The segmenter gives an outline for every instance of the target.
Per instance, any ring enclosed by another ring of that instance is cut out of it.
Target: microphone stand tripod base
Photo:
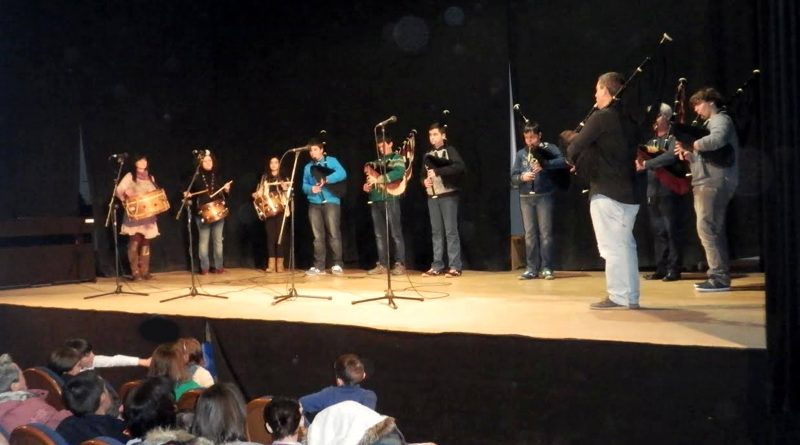
[[[123,294],[127,295],[131,295],[148,296],[148,293],[137,292],[123,291],[121,284],[117,284],[115,290],[113,291],[84,297],[84,299],[91,299],[100,297],[108,295]]]
[[[221,299],[228,299],[228,296],[223,296],[204,293],[199,292],[195,286],[189,287],[189,293],[169,298],[160,301],[160,303],[166,302],[182,298],[199,296],[203,296]]]
[[[396,296],[392,289],[386,289],[384,295],[385,296],[353,301],[350,304],[354,305],[367,302],[378,301],[386,299],[389,306],[393,309],[397,309],[398,307],[394,301],[396,299],[403,300],[420,301],[421,303],[425,299],[421,297],[414,297]]]

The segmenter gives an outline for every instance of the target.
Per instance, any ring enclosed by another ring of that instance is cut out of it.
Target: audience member
[[[353,401],[345,401],[329,407],[320,412],[308,429],[307,440],[307,445],[407,445],[405,438],[396,425],[395,418],[382,415],[367,407]],[[421,445],[435,445],[429,442]]]
[[[123,442],[127,442],[128,438],[124,433],[125,425],[123,421],[117,417],[106,414],[112,407],[112,400],[109,394],[104,381],[95,371],[86,371],[70,378],[63,388],[63,398],[65,406],[74,414],[60,423],[56,430],[70,445],[79,445],[84,441],[100,436],[107,436],[112,437]]]
[[[48,359],[47,368],[48,368],[58,375],[67,380],[72,376],[77,375],[81,370],[80,365],[81,355],[79,351],[72,347],[66,346],[61,346],[52,351]]]
[[[246,409],[243,397],[236,387],[228,383],[218,383],[208,388],[199,396],[195,410],[195,414],[190,433],[207,439],[216,444],[250,444],[246,440]]]
[[[150,362],[149,358],[144,359],[136,357],[121,355],[107,356],[94,354],[92,344],[83,338],[76,338],[65,341],[65,346],[73,348],[79,352],[81,357],[79,363],[81,371],[97,368],[132,366],[138,366],[149,367]]]
[[[9,433],[18,426],[35,422],[44,424],[55,430],[63,420],[72,414],[67,410],[57,410],[46,402],[47,392],[43,390],[28,389],[24,376],[21,370],[9,354],[1,354],[0,359],[0,426]]]
[[[127,445],[131,445],[141,442],[147,433],[156,428],[173,428],[176,424],[176,401],[174,395],[174,382],[167,377],[152,377],[145,380],[137,387],[131,390],[124,403],[123,417],[126,422],[128,435],[132,438]]]
[[[309,420],[313,419],[315,414],[334,404],[348,400],[357,402],[375,411],[377,403],[377,396],[373,391],[361,388],[359,384],[367,377],[362,360],[355,354],[350,353],[339,356],[334,364],[335,379],[335,386],[329,386],[318,392],[301,397],[299,401]]]
[[[303,416],[301,407],[298,401],[283,397],[275,397],[264,407],[264,418],[266,421],[266,429],[272,435],[273,439],[272,445],[300,445],[299,439]]]
[[[177,350],[175,344],[162,344],[156,348],[152,355],[150,366],[148,372],[149,377],[163,376],[171,378],[175,383],[174,391],[176,400],[179,400],[184,393],[192,389],[200,388],[200,385],[193,381],[188,374],[187,368],[182,356]]]
[[[192,380],[202,387],[206,388],[214,385],[214,379],[210,372],[204,367],[205,363],[201,343],[194,338],[180,338],[176,343],[178,350],[182,352],[184,359],[187,363],[188,373]]]

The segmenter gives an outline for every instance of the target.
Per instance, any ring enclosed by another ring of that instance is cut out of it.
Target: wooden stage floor
[[[761,349],[766,348],[764,274],[735,275],[731,292],[700,294],[691,285],[704,277],[698,274],[684,274],[684,280],[672,283],[641,281],[641,310],[592,311],[587,305],[604,297],[604,278],[602,272],[557,271],[557,280],[518,281],[516,272],[489,272],[467,271],[459,278],[424,278],[414,271],[409,276],[393,277],[392,288],[397,296],[424,297],[424,302],[397,300],[398,309],[392,309],[383,301],[352,305],[355,300],[384,296],[386,277],[367,276],[362,270],[347,270],[344,276],[329,275],[307,278],[297,271],[295,286],[300,295],[331,296],[332,300],[294,299],[272,306],[273,297],[287,293],[289,274],[269,274],[253,269],[231,269],[222,275],[198,276],[198,291],[229,297],[220,299],[198,296],[160,303],[164,299],[187,293],[191,276],[186,272],[159,273],[154,280],[123,284],[123,290],[150,293],[147,297],[116,294],[88,300],[83,297],[115,289],[114,279],[102,278],[95,283],[68,284],[0,291],[0,304],[102,311],[240,319],[255,319],[356,326],[393,331],[428,333],[472,333],[494,335],[513,335],[552,339],[585,339],[658,344]]]

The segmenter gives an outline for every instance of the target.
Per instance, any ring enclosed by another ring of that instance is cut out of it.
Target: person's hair
[[[336,377],[342,380],[347,385],[351,385],[359,383],[365,379],[365,370],[362,362],[358,355],[350,353],[339,356],[334,363],[334,369]]]
[[[81,373],[69,379],[64,386],[62,395],[65,407],[77,416],[83,416],[93,414],[97,411],[100,405],[102,395],[106,390],[104,381],[95,371],[89,370]]]
[[[201,344],[197,339],[189,337],[177,339],[176,345],[179,351],[186,357],[188,364],[192,364],[203,365],[204,361],[203,353]]]
[[[696,92],[691,96],[689,100],[691,105],[694,106],[703,101],[713,102],[719,109],[723,106],[724,100],[723,96],[715,88],[711,87],[703,87]]]
[[[523,127],[522,133],[525,134],[532,133],[541,134],[541,129],[539,123],[535,121],[528,121]]]
[[[169,377],[151,377],[145,380],[128,394],[124,403],[123,417],[126,422],[127,428],[133,438],[141,438],[149,431],[157,427],[173,427],[176,422],[176,410],[174,388],[174,383]]]
[[[209,156],[212,160],[212,166],[211,170],[208,171],[210,172],[217,172],[218,170],[218,161],[216,157],[213,152],[209,150],[205,150],[205,152],[207,152],[207,156]],[[201,171],[206,171],[206,170],[202,168],[202,162],[205,157],[206,157],[206,153],[205,154],[204,152],[202,157],[198,157],[198,163],[201,164]]]
[[[51,352],[47,363],[47,367],[59,375],[63,375],[73,369],[83,356],[80,351],[72,347],[66,346],[61,346]]]
[[[150,170],[149,160],[147,155],[142,153],[136,153],[130,158],[130,162],[128,166],[128,172],[131,173],[133,181],[138,181],[137,174],[137,169],[135,164],[142,159],[148,159],[148,166],[146,171],[149,177],[152,177],[151,168]]]
[[[667,104],[665,103],[661,103],[659,107],[659,115],[663,116],[668,120],[672,118],[673,112],[672,108]]]
[[[434,122],[429,126],[429,131],[432,130],[436,129],[440,131],[440,133],[445,134],[446,134],[446,125],[443,124],[439,122]]]
[[[13,359],[10,354],[5,353],[0,356],[0,393],[6,392],[10,391],[12,384],[19,381],[20,371],[13,361]]]
[[[616,72],[608,72],[599,76],[598,83],[606,88],[611,95],[612,96],[616,96],[622,88],[625,83],[625,79],[620,73]]]
[[[202,392],[197,401],[194,419],[190,431],[194,435],[203,437],[212,441],[216,444],[228,442],[245,440],[246,413],[244,399],[238,389],[229,383],[217,383]]]
[[[75,349],[80,353],[82,357],[92,352],[93,348],[91,343],[85,339],[81,338],[73,338],[65,341],[64,345]]]
[[[175,346],[175,344],[162,344],[157,347],[152,354],[150,366],[148,372],[148,377],[164,376],[168,377],[177,382],[183,382],[189,379],[185,361]]]
[[[323,141],[321,139],[314,137],[315,138],[310,138],[307,143],[307,147],[316,146],[320,147],[324,152],[325,150],[325,145]]]
[[[279,440],[292,435],[296,433],[300,425],[302,416],[300,412],[300,406],[297,400],[292,399],[285,397],[274,397],[264,408],[264,418],[272,430],[272,435],[274,440]]]

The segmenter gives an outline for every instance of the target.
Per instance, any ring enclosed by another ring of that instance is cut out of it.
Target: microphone
[[[119,153],[110,155],[107,160],[117,160],[121,161],[127,159],[129,155],[128,154],[127,152],[122,152],[124,153]]]
[[[305,151],[310,149],[310,146],[306,145],[307,146],[303,146],[290,149],[286,152],[292,153]]]
[[[389,124],[393,123],[397,121],[397,117],[393,115],[387,119],[377,124],[376,127],[383,127]]]

